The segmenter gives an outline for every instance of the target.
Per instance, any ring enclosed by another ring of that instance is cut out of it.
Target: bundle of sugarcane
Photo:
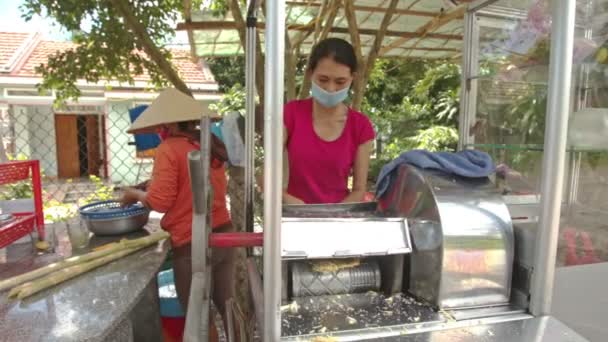
[[[130,254],[153,244],[168,237],[168,233],[161,231],[142,238],[131,240],[123,240],[117,243],[110,244],[108,247],[83,255],[69,258],[64,260],[6,280],[0,281],[0,291],[10,288],[13,288],[9,293],[9,298],[23,299],[34,294],[84,273]]]

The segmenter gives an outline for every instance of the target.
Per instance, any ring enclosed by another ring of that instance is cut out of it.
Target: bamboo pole
[[[203,22],[177,23],[176,30],[181,31],[190,29],[203,31],[230,30],[238,29],[234,21],[204,21]],[[423,37],[435,39],[441,39],[462,40],[463,38],[461,34],[450,34],[429,32]],[[415,32],[398,31],[392,30],[387,30],[385,34],[386,37],[403,37],[418,38],[422,36],[422,34]],[[313,31],[313,28],[310,28],[305,25],[295,24],[286,25],[286,30],[293,31]],[[343,27],[329,27],[329,33],[348,34],[349,32],[349,28]],[[370,35],[374,36],[378,33],[378,29],[364,28],[359,28],[359,35]],[[262,31],[265,30],[265,22],[257,22],[257,28]]]
[[[400,0],[392,0],[383,18],[380,28],[374,40],[373,46],[371,48],[359,74],[359,80],[358,87],[355,91],[355,96],[353,100],[353,108],[359,109],[363,100],[365,92],[365,87],[372,71],[380,50],[386,32],[389,26],[392,17],[399,1]]]
[[[341,0],[334,0],[331,4],[331,6],[327,15],[327,19],[323,27],[322,31],[318,37],[318,40],[324,40],[328,35],[337,15],[338,10],[341,4]],[[305,98],[309,96],[311,86],[310,71],[306,70],[302,86],[299,94],[299,98]],[[306,69],[308,65],[310,60],[310,53],[306,63]],[[317,39],[313,39],[313,46],[317,43]],[[305,41],[303,40],[297,45],[299,49],[299,46]]]
[[[435,17],[441,13],[439,12],[423,11],[411,10],[413,4],[410,4],[407,9],[398,9],[394,12],[399,15],[415,16],[430,17]],[[378,6],[369,6],[355,5],[354,8],[357,11],[377,13],[383,13],[387,11],[387,8],[382,7]],[[286,5],[291,7],[298,6],[304,6],[304,3],[300,2],[292,1],[286,1]],[[321,3],[316,2],[311,4],[306,2],[306,6],[320,7]]]
[[[359,29],[358,27],[356,13],[354,9],[354,0],[345,0],[344,7],[344,11],[348,26],[348,31],[351,37],[351,42],[355,52],[358,66],[365,66],[365,60],[363,56]],[[363,74],[359,72],[355,74],[352,86],[353,94],[352,106],[355,110],[359,110],[359,105],[362,100],[362,90],[364,86],[363,81]]]
[[[0,281],[0,291],[5,290],[44,276],[62,269],[64,269],[93,260],[107,256],[125,249],[137,247],[141,244],[147,246],[170,236],[167,232],[161,231],[142,238],[131,240],[124,240],[108,247],[97,251],[78,256],[72,257],[66,259],[14,277]]]
[[[404,36],[399,38],[395,40],[391,43],[384,47],[380,50],[379,55],[384,55],[389,52],[389,51],[402,45],[410,40],[415,38],[422,39],[428,36],[432,32],[440,28],[455,19],[462,18],[466,9],[466,5],[461,5],[447,12],[442,12],[436,17],[426,23],[420,27],[414,32],[420,37]]]

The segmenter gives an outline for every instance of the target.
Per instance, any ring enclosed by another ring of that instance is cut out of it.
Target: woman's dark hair
[[[320,60],[327,57],[331,58],[336,62],[348,66],[352,72],[356,72],[357,68],[357,59],[352,45],[343,39],[337,38],[329,38],[323,40],[313,47],[308,65],[308,69],[311,73],[316,68]]]
[[[183,122],[178,122],[177,125],[179,130],[185,132],[189,131],[196,130],[198,122],[199,121],[181,121]]]

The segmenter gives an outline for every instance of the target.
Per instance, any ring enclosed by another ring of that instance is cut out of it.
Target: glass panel
[[[599,1],[579,0],[577,4],[577,21],[581,35],[575,36],[574,56],[575,60],[573,80],[573,109],[570,120],[569,133],[569,161],[567,168],[571,177],[567,179],[570,183],[565,196],[567,202],[562,213],[557,265],[566,266],[608,261],[608,77],[608,1],[604,0]]]
[[[477,80],[476,108],[470,132],[473,139],[469,146],[489,152],[498,163],[497,184],[505,194],[535,200],[540,191],[548,84],[548,72],[551,22],[549,0],[504,0],[499,1],[477,13],[477,26],[479,34],[477,45],[477,66],[472,78]],[[574,42],[571,108],[560,234],[557,261],[557,266],[564,266],[608,261],[608,219],[608,0],[578,0]]]
[[[479,12],[477,22],[479,35],[478,54],[478,69],[473,76],[477,81],[476,113],[471,131],[474,137],[473,145],[477,148],[489,152],[495,159],[500,171],[499,184],[507,194],[536,194],[540,189],[540,172],[542,164],[547,91],[550,21],[547,17],[549,13],[543,2],[529,0],[507,1],[502,0],[495,3]]]

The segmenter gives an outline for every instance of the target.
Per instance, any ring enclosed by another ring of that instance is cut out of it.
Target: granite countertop
[[[169,241],[164,241],[157,244],[86,273],[21,301],[12,301],[7,299],[8,290],[0,293],[0,341],[102,341],[126,318],[157,273],[165,260],[169,249]],[[32,254],[14,261],[4,259],[0,264],[0,279],[32,270],[70,255],[80,254],[97,246],[124,238],[130,239],[145,236],[146,231],[115,237],[91,238],[88,247],[73,254],[67,236],[57,233],[58,244],[55,253],[38,255]]]

